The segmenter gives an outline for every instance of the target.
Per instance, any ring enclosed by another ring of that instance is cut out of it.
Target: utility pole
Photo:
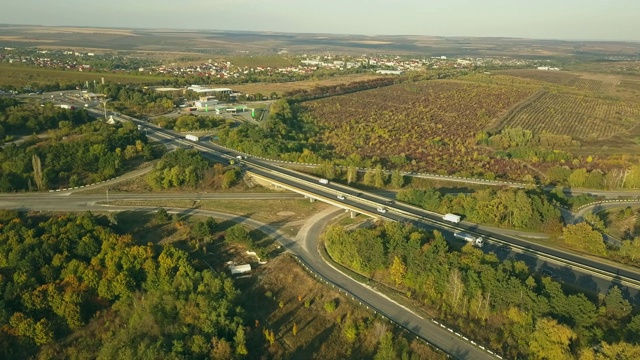
[[[106,99],[103,103],[104,111],[104,116],[106,122],[107,119],[106,104],[107,102],[111,100],[112,99]]]

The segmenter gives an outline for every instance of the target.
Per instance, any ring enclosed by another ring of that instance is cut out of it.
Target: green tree
[[[235,185],[237,183],[239,174],[239,170],[235,168],[232,168],[224,173],[223,178],[222,185],[221,185],[223,189],[228,189]]]
[[[392,172],[391,179],[391,184],[393,187],[398,189],[403,187],[405,183],[405,179],[403,175],[401,174],[399,170],[395,170]]]
[[[585,222],[589,224],[594,230],[603,231],[607,228],[606,227],[603,220],[596,214],[590,213],[588,213],[584,215]]]
[[[325,310],[329,313],[331,313],[336,310],[336,302],[335,300],[331,300],[326,302],[325,301],[324,306]]]
[[[387,179],[387,175],[383,169],[381,165],[377,165],[374,171],[374,186],[379,188],[383,188],[385,186]]]
[[[577,249],[584,250],[594,254],[602,255],[606,253],[606,247],[602,235],[593,229],[589,224],[584,222],[574,225],[568,225],[563,230],[563,234],[565,243]]]
[[[353,321],[352,321],[349,317],[343,326],[343,334],[348,342],[350,343],[354,343],[357,339],[358,335],[358,330],[356,326]]]
[[[245,227],[239,224],[236,224],[231,227],[225,231],[225,241],[242,244],[248,246],[253,246],[253,241]]]
[[[238,355],[243,356],[248,354],[248,351],[246,345],[246,338],[244,329],[242,326],[238,326],[234,340],[236,349],[235,352]]]
[[[609,320],[610,319],[619,321],[627,317],[631,312],[632,308],[629,302],[624,298],[620,289],[616,286],[613,286],[608,292],[605,297],[604,301],[606,316]]]
[[[399,284],[403,283],[406,272],[406,267],[402,260],[398,256],[394,256],[392,266],[391,264],[390,271],[390,275],[392,279],[395,283],[397,285],[401,285]]]
[[[640,259],[640,238],[637,237],[633,240],[623,240],[620,249],[620,254],[624,257],[632,261],[636,261],[636,259]]]
[[[381,337],[376,353],[373,360],[396,360],[397,358],[396,352],[394,347],[392,333],[388,331]]]
[[[551,359],[555,360],[562,359],[573,359],[570,348],[572,341],[576,339],[576,334],[568,327],[559,323],[555,320],[546,318],[541,318],[536,323],[535,330],[531,335],[529,343],[529,351],[533,359]]]
[[[370,170],[367,170],[364,175],[363,182],[365,185],[370,186],[374,186],[375,184],[375,176],[374,171]]]
[[[571,174],[568,179],[569,185],[572,187],[583,187],[585,184],[587,180],[587,170],[584,168],[580,168],[575,170],[574,170]]]

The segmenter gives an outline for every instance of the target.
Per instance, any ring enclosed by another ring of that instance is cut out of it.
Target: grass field
[[[0,64],[0,87],[13,86],[19,88],[33,84],[49,84],[57,82],[62,85],[70,83],[76,83],[88,81],[95,81],[100,82],[103,76],[106,82],[129,84],[147,84],[160,83],[163,78],[154,76],[143,75],[104,73],[81,72],[76,70],[66,70],[44,69],[5,64]]]

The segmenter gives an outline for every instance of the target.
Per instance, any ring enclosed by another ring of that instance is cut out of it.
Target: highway
[[[486,229],[477,224],[462,222],[455,225],[442,220],[441,215],[426,211],[420,208],[398,202],[336,183],[322,184],[318,183],[318,178],[274,165],[272,162],[251,157],[238,161],[243,169],[259,176],[270,179],[289,188],[311,194],[316,198],[334,205],[348,207],[359,212],[395,221],[413,222],[428,229],[438,229],[449,239],[454,231],[459,230],[483,236],[487,241],[500,245],[505,245],[527,254],[534,259],[543,259],[549,263],[562,264],[561,267],[573,270],[578,269],[587,274],[613,278],[625,286],[640,287],[640,273],[628,267],[575,253],[551,248],[540,244]],[[127,116],[121,116],[124,119],[141,125],[148,129],[148,136],[161,140],[167,140],[198,149],[214,161],[227,162],[239,155],[247,155],[207,142],[190,142],[184,139],[182,135]],[[376,210],[383,206],[387,211],[381,214]],[[336,195],[343,195],[346,199],[338,200]]]
[[[640,275],[636,272],[617,265],[559,250],[550,248],[524,240],[481,228],[478,224],[462,223],[454,225],[443,221],[440,216],[409,205],[394,202],[390,199],[357,190],[343,185],[332,183],[325,185],[319,184],[317,178],[277,166],[269,161],[249,157],[240,161],[241,168],[251,173],[271,180],[279,184],[302,191],[318,199],[341,206],[346,206],[357,211],[393,221],[413,222],[421,226],[438,229],[448,236],[457,229],[482,235],[490,242],[507,245],[535,259],[545,258],[562,264],[573,273],[576,269],[585,274],[616,277],[623,285],[637,286],[640,282]],[[189,142],[183,139],[183,135],[155,126],[127,116],[120,117],[143,126],[148,132],[149,138],[179,144],[184,147],[192,147],[199,150],[215,161],[226,162],[230,159],[235,159],[240,153],[206,142]],[[81,211],[95,209],[96,205],[87,199],[76,204],[72,199],[76,196],[70,196],[61,200],[62,193],[45,194],[55,200],[44,201],[35,197],[34,209],[51,210]],[[396,304],[386,309],[372,298],[372,306],[381,309],[399,323],[412,325]],[[1,207],[27,210],[32,206],[21,200],[1,197],[0,202]],[[463,340],[455,338],[447,340],[458,345],[444,345],[453,350],[451,354],[458,354],[463,358],[480,358],[462,349]],[[439,341],[450,334],[436,326],[427,332],[430,341]],[[317,256],[307,251],[294,251],[312,266],[317,266]],[[352,282],[344,283],[339,282],[338,286],[345,286],[345,290],[351,291],[362,286]],[[383,206],[387,211],[383,214],[376,210]],[[337,195],[344,195],[344,200],[337,199]],[[335,268],[331,276],[338,276]],[[410,329],[415,331],[425,324]],[[109,210],[117,210],[117,207],[110,207]],[[88,110],[94,114],[96,110]]]
[[[237,215],[197,209],[164,208],[171,213],[181,213],[191,215],[211,216],[220,219],[233,221],[259,230],[272,237],[319,275],[335,286],[343,289],[366,305],[402,325],[421,337],[458,359],[497,359],[490,354],[437,325],[430,320],[419,316],[409,309],[398,304],[382,294],[367,286],[361,284],[324,262],[318,253],[317,242],[318,237],[328,222],[343,211],[340,209],[332,208],[308,220],[296,239],[292,239],[272,226]],[[60,195],[33,194],[34,196],[20,195],[0,197],[0,208],[28,211],[64,211],[68,212],[91,211],[97,212],[118,211],[154,211],[157,207],[104,205],[97,203],[105,197],[98,195],[73,195],[65,197],[63,202]],[[122,195],[122,198],[155,198],[162,199],[166,194],[148,194]],[[254,198],[252,194],[233,194],[237,198]],[[266,196],[272,198],[291,194],[259,194],[258,196]],[[221,198],[229,198],[229,194],[222,194]]]

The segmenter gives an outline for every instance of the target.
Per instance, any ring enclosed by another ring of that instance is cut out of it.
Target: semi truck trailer
[[[454,232],[454,237],[461,239],[470,243],[474,246],[480,248],[482,247],[484,242],[482,237],[477,237],[473,235],[467,233],[461,232]]]
[[[448,213],[443,216],[443,220],[448,221],[455,223],[459,223],[461,220],[461,216],[455,214],[449,213]]]
[[[185,138],[190,141],[197,142],[199,141],[199,137],[194,135],[186,135],[186,137]]]

